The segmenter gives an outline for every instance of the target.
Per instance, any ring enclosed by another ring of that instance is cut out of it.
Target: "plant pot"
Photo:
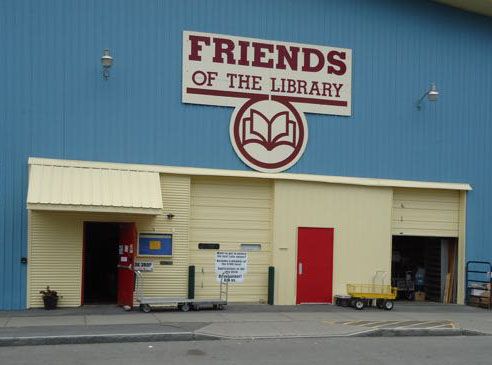
[[[47,310],[56,309],[58,300],[58,296],[43,296],[44,308]]]

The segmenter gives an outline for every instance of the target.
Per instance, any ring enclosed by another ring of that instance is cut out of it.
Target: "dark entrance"
[[[84,237],[85,241],[84,250],[83,300],[83,304],[109,304],[117,302],[118,276],[117,272],[118,256],[119,224],[115,223],[98,223],[86,222],[84,225]]]
[[[428,301],[450,303],[456,303],[457,271],[457,238],[433,237],[401,236],[393,236],[392,253],[392,285],[399,288],[398,299]]]

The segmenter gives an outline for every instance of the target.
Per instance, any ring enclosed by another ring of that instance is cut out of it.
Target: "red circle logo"
[[[254,169],[263,172],[280,172],[289,168],[297,162],[304,152],[307,143],[308,135],[307,123],[303,113],[298,111],[290,102],[281,100],[270,100],[266,98],[251,99],[242,105],[236,108],[231,118],[230,127],[230,138],[234,149],[243,162]]]

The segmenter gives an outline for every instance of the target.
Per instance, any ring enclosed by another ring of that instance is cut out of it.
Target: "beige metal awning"
[[[48,210],[90,212],[104,212],[158,215],[163,209],[159,172],[152,172],[105,168],[59,166],[53,165],[29,164],[29,184],[27,200],[27,208],[33,210]]]

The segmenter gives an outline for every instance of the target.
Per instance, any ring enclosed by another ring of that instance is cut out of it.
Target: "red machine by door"
[[[137,235],[135,223],[124,223],[120,225],[119,240],[118,251],[119,249],[118,268],[118,286],[117,305],[133,307],[134,279],[134,259]]]
[[[334,228],[304,228],[298,227],[298,253],[297,298],[297,303],[332,303],[332,298],[333,255],[333,248]]]

